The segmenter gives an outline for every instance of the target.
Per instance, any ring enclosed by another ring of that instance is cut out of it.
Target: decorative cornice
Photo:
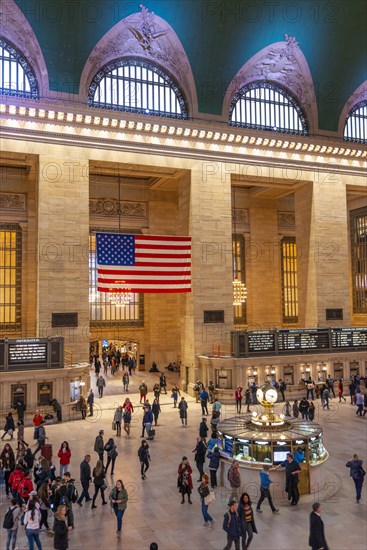
[[[26,207],[26,199],[25,194],[4,193],[0,193],[0,209],[7,211],[25,211]]]
[[[102,198],[89,200],[89,207],[90,215],[99,216],[114,217],[118,216],[131,217],[146,218],[147,214],[147,203],[143,202],[121,201],[119,202],[117,199],[109,197]]]

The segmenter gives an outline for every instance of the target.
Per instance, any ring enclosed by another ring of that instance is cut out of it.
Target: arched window
[[[34,72],[28,63],[14,46],[0,38],[0,94],[13,96],[30,98],[35,99],[39,98],[38,85]]]
[[[294,134],[308,135],[306,119],[301,109],[289,92],[274,83],[266,82],[256,82],[247,85],[240,89],[235,95],[231,105],[229,114],[230,124],[234,126]]]
[[[93,107],[126,111],[130,112],[183,119],[188,117],[185,101],[175,81],[158,67],[144,61],[135,59],[121,59],[105,66],[96,74],[89,88],[88,101],[89,106]]]
[[[349,113],[345,124],[344,131],[344,139],[347,141],[362,143],[367,143],[367,99],[354,106]]]

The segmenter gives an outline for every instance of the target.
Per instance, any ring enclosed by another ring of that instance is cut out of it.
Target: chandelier
[[[121,285],[121,289],[117,289],[113,292],[109,294],[109,300],[111,304],[117,307],[123,307],[130,303],[131,299],[131,292],[129,288],[124,287],[125,281],[115,281],[115,285],[117,286]]]
[[[238,274],[237,257],[236,226],[236,220],[235,197],[235,189],[233,186],[233,213],[234,235],[234,247],[233,251],[234,269],[233,292],[233,306],[240,306],[246,302],[247,296],[247,290],[246,286],[237,276]]]

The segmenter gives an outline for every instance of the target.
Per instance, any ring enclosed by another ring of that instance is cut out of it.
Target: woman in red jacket
[[[35,427],[36,427],[40,426],[42,419],[43,421],[43,416],[41,415],[39,410],[37,409],[33,418],[33,423]]]
[[[33,483],[31,479],[31,473],[27,471],[26,471],[23,478],[18,487],[18,493],[21,500],[23,502],[27,503],[29,498],[29,494],[34,490]]]
[[[181,504],[185,502],[185,494],[189,495],[188,496],[188,503],[192,504],[191,498],[190,498],[193,486],[192,479],[192,469],[186,456],[184,456],[178,468],[178,485],[179,491],[182,496]]]
[[[71,452],[67,441],[64,441],[61,445],[60,449],[58,452],[58,456],[60,459],[60,477],[62,478],[63,474],[68,471],[70,462],[71,454]]]

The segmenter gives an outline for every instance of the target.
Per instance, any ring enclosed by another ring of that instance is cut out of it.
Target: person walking
[[[40,425],[35,428],[35,430],[34,437],[37,439],[38,443],[36,448],[34,452],[33,453],[33,458],[40,451],[45,444],[47,437],[46,438],[46,433],[44,425],[45,425],[45,421],[43,419],[40,421]]]
[[[154,399],[156,399],[159,403],[159,401],[161,390],[159,383],[155,383],[153,387],[153,391]]]
[[[27,510],[24,516],[24,520],[25,530],[28,541],[29,546],[29,550],[34,550],[34,545],[37,545],[38,550],[42,550],[42,546],[39,535],[40,533],[40,529],[39,527],[41,518],[39,510],[34,500],[30,500],[28,503]]]
[[[40,413],[39,409],[36,409],[35,414],[32,421],[34,426],[36,427],[40,426],[42,419],[43,421],[43,417]]]
[[[242,393],[243,389],[241,386],[237,386],[237,387],[235,390],[236,411],[237,413],[241,413],[242,403]]]
[[[142,403],[142,401],[146,402],[146,401],[148,390],[147,386],[144,380],[143,380],[139,387],[140,397],[140,403]]]
[[[313,380],[312,380],[310,376],[306,383],[307,392],[306,397],[307,401],[310,396],[311,396],[311,400],[314,400],[314,393],[315,385]]]
[[[113,422],[114,422],[116,430],[116,435],[117,437],[121,436],[121,427],[123,416],[123,411],[122,406],[118,406],[116,410],[115,410]]]
[[[106,451],[107,455],[107,462],[105,470],[106,475],[110,464],[111,462],[111,476],[115,475],[114,474],[114,468],[116,459],[118,455],[117,448],[113,438],[110,438],[104,447],[104,451]]]
[[[177,406],[178,396],[180,396],[180,391],[177,385],[175,384],[174,386],[173,384],[171,396],[173,400],[174,406],[175,409]]]
[[[258,534],[257,533],[257,529],[255,524],[254,515],[252,507],[250,498],[248,493],[244,492],[241,496],[239,501],[238,510],[238,515],[240,519],[241,532],[242,540],[242,550],[246,550],[249,549],[254,533]]]
[[[12,498],[10,506],[5,514],[4,521],[4,528],[6,529],[7,535],[6,550],[18,550],[16,545],[19,523],[19,519],[22,513],[22,510],[16,498]],[[6,518],[9,513],[10,519],[9,526],[5,525]]]
[[[127,437],[131,436],[130,435],[131,414],[131,410],[129,409],[125,409],[125,411],[123,414],[123,428],[126,433]]]
[[[55,513],[55,517],[53,529],[54,533],[54,550],[66,550],[69,548],[68,541],[68,528],[66,523],[66,519],[68,508],[66,505],[59,505]]]
[[[218,467],[219,469],[220,461],[220,454],[219,449],[220,448],[216,447],[212,451],[208,453],[207,457],[209,460],[209,466],[210,474],[211,486],[213,489],[217,487],[217,476],[216,478]]]
[[[178,406],[179,411],[179,415],[181,419],[182,426],[188,427],[187,426],[187,414],[188,404],[183,396],[181,399]]]
[[[106,383],[104,378],[101,374],[98,378],[96,383],[99,395],[99,398],[102,398],[104,389],[106,387]]]
[[[104,454],[104,442],[103,440],[104,430],[100,430],[98,436],[96,436],[95,441],[94,447],[94,451],[98,454],[99,458],[102,462],[103,464]]]
[[[360,503],[362,489],[365,475],[367,474],[363,467],[363,461],[359,459],[358,455],[354,454],[352,459],[346,463],[346,467],[350,468],[350,475],[354,481],[356,492],[356,503]]]
[[[324,404],[322,405],[323,409],[325,408],[329,409],[329,403],[330,393],[327,387],[325,385],[323,392],[323,396]]]
[[[91,498],[89,494],[89,486],[91,479],[91,472],[90,463],[91,457],[88,453],[84,458],[80,465],[80,481],[83,489],[77,501],[78,506],[82,506],[82,502],[85,497],[86,502],[91,501]]]
[[[250,406],[252,402],[251,392],[249,388],[247,388],[245,392],[245,402],[247,409],[245,410],[249,413],[250,411],[251,413]]]
[[[208,407],[209,395],[206,389],[204,387],[200,393],[200,401],[202,413],[202,415],[208,415]]]
[[[167,393],[167,382],[166,377],[164,373],[163,372],[160,376],[159,383],[160,387],[160,391],[163,392],[163,390],[166,395]]]
[[[285,467],[286,479],[285,490],[288,494],[288,500],[291,501],[291,505],[297,505],[299,498],[299,492],[298,487],[299,479],[298,475],[301,471],[300,465],[295,461],[293,456],[291,453],[287,453],[287,457],[285,461],[284,461],[274,468],[276,470],[280,467]]]
[[[208,429],[207,421],[206,417],[202,417],[202,420],[199,426],[199,435],[206,446],[206,440],[209,428]]]
[[[296,400],[295,399],[292,408],[293,416],[294,418],[298,418],[299,416],[299,412],[298,401]]]
[[[94,487],[95,489],[92,501],[92,505],[91,508],[94,509],[98,507],[95,504],[99,491],[101,492],[102,504],[107,504],[107,501],[105,499],[105,493],[104,493],[106,486],[105,482],[106,472],[104,468],[101,460],[98,460],[95,467],[92,472],[93,480]]]
[[[156,427],[158,422],[158,417],[161,411],[160,405],[158,400],[156,399],[154,399],[152,406],[152,412],[154,419],[154,423]]]
[[[203,525],[206,526],[213,527],[214,518],[209,514],[208,509],[210,503],[209,500],[212,501],[213,499],[209,484],[209,477],[207,474],[203,474],[202,481],[198,489],[199,494],[201,499],[201,505],[202,513],[204,521]]]
[[[149,446],[146,440],[144,439],[143,439],[140,447],[138,450],[138,454],[140,462],[141,468],[141,476],[144,481],[146,478],[146,473],[149,468],[149,463],[151,459],[149,451]]]
[[[229,511],[224,514],[223,523],[223,529],[227,535],[227,543],[223,550],[230,550],[234,541],[235,544],[235,550],[240,550],[240,538],[242,534],[240,518],[237,512],[238,506],[238,502],[234,499],[228,502]]]
[[[81,412],[82,418],[83,419],[87,418],[86,417],[87,409],[87,402],[84,396],[80,396],[78,401],[76,405],[76,410],[78,410]]]
[[[89,416],[93,416],[94,398],[94,393],[92,389],[90,389],[87,399],[87,403],[89,407]]]
[[[188,494],[188,503],[192,504],[191,497],[190,499],[193,486],[192,479],[192,469],[189,463],[187,456],[183,456],[178,468],[178,476],[177,485],[182,497],[181,504],[185,503],[185,495]]]
[[[352,406],[355,402],[356,388],[356,385],[354,381],[352,379],[351,382],[349,385],[350,397]]]
[[[362,416],[363,414],[363,410],[364,398],[362,393],[360,392],[359,391],[356,395],[356,402],[357,408],[356,415]]]
[[[10,481],[10,477],[12,472],[15,468],[15,457],[14,452],[10,444],[6,443],[0,455],[0,466],[2,469],[5,485],[5,489],[7,497],[10,498],[11,488]]]
[[[308,419],[309,421],[313,421],[315,416],[315,406],[312,400],[309,405],[308,414]]]
[[[144,435],[145,430],[148,438],[149,436],[150,438],[150,433],[152,424],[153,422],[153,415],[152,411],[150,407],[144,406],[143,410],[144,412],[142,422],[142,434],[141,436],[143,439]]]
[[[18,422],[22,422],[24,425],[24,420],[26,408],[26,406],[24,402],[18,399],[18,400],[15,406],[14,405],[14,410],[16,410],[17,414]]]
[[[301,414],[303,419],[307,420],[308,418],[309,401],[305,398],[303,397],[300,402],[299,405],[299,411]]]
[[[265,498],[267,498],[270,506],[273,513],[278,513],[279,509],[275,508],[273,503],[271,494],[270,489],[270,485],[272,482],[269,477],[269,469],[270,471],[269,465],[263,464],[263,468],[260,472],[260,487],[261,495],[259,500],[257,504],[256,511],[262,514],[261,505]]]
[[[116,532],[118,536],[121,534],[122,526],[122,520],[127,507],[128,498],[128,494],[126,489],[123,484],[122,480],[117,480],[115,486],[111,491],[109,497],[110,504],[116,516],[117,520],[117,530]]]
[[[40,507],[40,512],[41,516],[40,527],[41,531],[49,530],[48,517],[48,513],[51,512],[50,503],[50,496],[52,493],[49,487],[48,482],[43,482],[38,491],[38,496]]]
[[[281,379],[279,379],[279,390],[282,396],[282,402],[286,401],[285,400],[286,383]]]
[[[208,385],[208,391],[210,400],[210,404],[213,404],[215,401],[215,385],[212,380],[209,380]]]
[[[69,447],[68,441],[64,441],[61,445],[61,446],[58,452],[58,456],[60,460],[60,477],[62,477],[64,472],[68,472],[70,463],[71,455],[71,451]]]
[[[194,460],[196,464],[200,479],[196,481],[201,482],[204,474],[203,467],[204,469],[204,467],[207,449],[206,445],[200,437],[196,437],[196,444],[195,449],[191,452],[195,452],[194,459]]]
[[[344,402],[346,402],[346,398],[343,396],[344,386],[343,388],[343,383],[342,379],[340,379],[338,385],[338,390],[339,404],[343,398]]]
[[[122,379],[123,387],[124,391],[130,391],[128,390],[129,384],[129,380],[130,380],[128,372],[124,372]]]
[[[231,490],[231,494],[228,500],[238,500],[241,486],[241,477],[239,469],[239,463],[236,459],[230,467],[227,474],[227,478],[229,482]]]
[[[310,523],[309,546],[314,550],[328,550],[328,546],[326,540],[324,530],[324,524],[321,518],[320,505],[319,501],[312,504],[312,511],[310,515]]]
[[[329,375],[326,381],[327,386],[329,390],[329,392],[332,392],[335,399],[336,395],[335,397],[334,383],[334,379],[332,379],[330,375]]]
[[[3,436],[2,434],[1,440],[4,440],[5,435],[10,435],[10,439],[12,440],[14,439],[15,423],[13,417],[12,412],[9,412],[5,418],[4,431]]]

